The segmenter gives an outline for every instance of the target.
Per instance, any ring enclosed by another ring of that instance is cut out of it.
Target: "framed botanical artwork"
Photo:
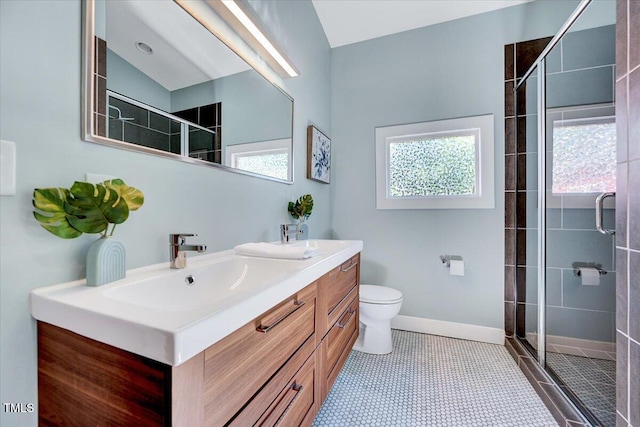
[[[331,140],[313,125],[309,125],[307,132],[307,178],[328,184],[330,183]]]

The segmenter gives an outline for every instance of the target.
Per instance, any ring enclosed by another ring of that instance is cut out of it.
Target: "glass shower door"
[[[558,380],[559,385],[586,409],[585,413],[595,425],[615,426],[615,238],[613,234],[615,215],[613,197],[603,200],[602,209],[596,207],[596,200],[601,193],[615,193],[616,156],[615,108],[614,104],[615,24],[584,29],[582,25],[574,25],[578,30],[567,32],[546,58],[545,161],[545,290],[545,351],[546,367]],[[601,227],[611,232],[603,233],[597,230],[596,218],[601,211]],[[577,23],[590,17],[588,9]]]

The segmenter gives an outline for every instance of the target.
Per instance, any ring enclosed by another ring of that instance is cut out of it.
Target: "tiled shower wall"
[[[521,227],[526,219],[526,208],[517,213],[517,198],[525,196],[526,186],[526,176],[521,176],[519,180],[516,174],[525,171],[526,161],[526,148],[524,135],[518,136],[516,130],[516,121],[520,119],[521,123],[518,128],[520,132],[525,128],[521,125],[524,118],[518,118],[516,112],[524,108],[516,108],[514,90],[515,85],[530,67],[551,39],[549,37],[540,39],[506,45],[504,49],[505,79],[505,330],[507,336],[514,336],[516,323],[523,324],[525,319],[515,319],[517,265],[526,266],[526,229]],[[521,202],[520,209],[525,208]],[[524,284],[524,279],[519,281]]]
[[[640,0],[617,0],[616,55],[616,92],[617,102],[616,115],[618,142],[617,151],[616,241],[617,261],[617,310],[616,323],[617,345],[617,427],[640,427]]]

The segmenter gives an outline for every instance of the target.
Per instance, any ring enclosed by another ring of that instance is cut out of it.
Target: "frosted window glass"
[[[287,152],[283,153],[250,155],[238,156],[236,159],[236,167],[243,170],[284,180],[288,179],[288,158],[289,156]]]
[[[393,142],[389,144],[389,197],[410,197],[443,196],[451,195],[458,196],[476,195],[476,141],[474,133],[467,135],[443,136],[430,137],[425,135],[419,139],[400,142]]]
[[[614,118],[602,118],[596,119],[565,121],[554,122],[553,135],[553,157],[552,192],[556,194],[579,193],[594,193],[616,191],[616,127]]]

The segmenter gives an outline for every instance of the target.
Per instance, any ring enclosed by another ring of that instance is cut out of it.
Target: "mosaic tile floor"
[[[616,423],[616,361],[596,359],[565,354],[547,352],[547,363],[583,403],[598,419],[603,427],[615,427]]]
[[[314,427],[353,427],[357,426],[404,427],[436,426],[441,427],[554,427],[558,425],[503,346],[393,330],[394,352],[389,355],[372,355],[352,351],[314,423]]]

